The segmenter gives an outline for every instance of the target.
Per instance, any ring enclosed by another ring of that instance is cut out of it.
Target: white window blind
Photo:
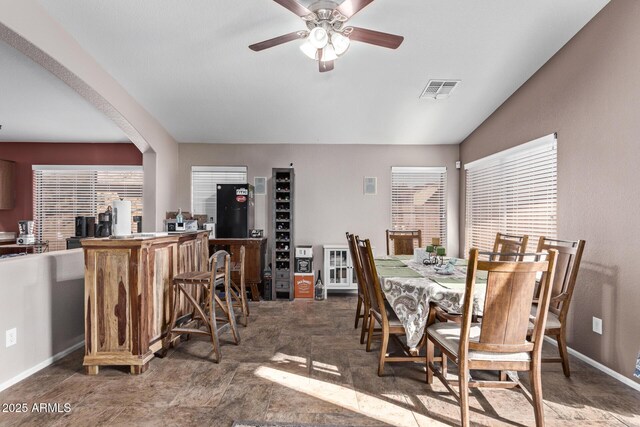
[[[557,233],[557,155],[555,135],[550,135],[496,154],[469,164],[465,165],[466,185],[466,199],[465,254],[473,247],[483,250],[492,250],[497,232],[515,235],[529,235],[529,251],[534,251],[540,236],[555,238]]]
[[[439,237],[444,245],[447,241],[446,200],[446,167],[392,167],[392,198],[391,202],[392,212],[392,230],[421,230],[423,242],[430,242],[431,237]]]
[[[116,166],[33,166],[33,196],[35,233],[38,240],[49,241],[49,251],[66,249],[66,238],[75,236],[75,216],[88,216],[97,217],[98,213],[104,212],[113,201],[121,198],[132,201],[132,216],[141,216],[143,200],[143,171],[141,166],[124,167]]]
[[[216,189],[217,184],[240,184],[248,182],[246,166],[192,166],[192,175],[191,214],[206,214],[210,221],[216,222]]]

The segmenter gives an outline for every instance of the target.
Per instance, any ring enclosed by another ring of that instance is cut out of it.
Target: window
[[[216,222],[216,189],[217,184],[238,184],[247,183],[247,166],[192,166],[192,175],[191,214],[206,214],[210,221]]]
[[[90,216],[95,217],[106,210],[114,200],[121,198],[132,201],[132,216],[142,216],[143,178],[143,170],[141,166],[39,166],[33,165],[33,197],[35,233],[38,240],[49,241],[49,251],[66,249],[66,238],[75,236],[75,216]]]
[[[484,250],[492,250],[496,232],[518,235],[529,234],[529,250],[535,250],[539,236],[555,238],[557,231],[556,211],[557,207],[557,155],[555,135],[550,135],[465,165],[466,185],[466,205],[465,254],[472,246]]]
[[[392,198],[391,202],[392,212],[392,230],[421,230],[423,242],[427,242],[433,237],[439,237],[442,243],[446,244],[447,231],[446,210],[446,167],[392,167]]]

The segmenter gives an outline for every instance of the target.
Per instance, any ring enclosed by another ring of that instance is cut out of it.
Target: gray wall
[[[554,132],[558,132],[558,227],[560,239],[586,239],[586,249],[571,310],[568,339],[570,347],[631,378],[640,346],[638,307],[640,303],[640,264],[637,259],[638,251],[631,246],[640,241],[638,214],[640,210],[640,190],[638,185],[640,158],[640,49],[640,2],[633,0],[614,0],[469,137],[461,144],[461,160],[465,163]],[[603,336],[592,332],[592,315],[603,319]],[[461,193],[461,247],[464,247],[464,184]]]
[[[84,263],[82,249],[61,251],[37,255],[31,255],[0,260],[0,330],[2,339],[0,343],[0,391],[3,384],[22,373],[39,365],[56,355],[83,341],[84,337]],[[5,331],[12,328],[17,328],[17,344],[5,349]]]
[[[459,150],[457,145],[440,146],[342,145],[300,145],[180,144],[179,171],[179,207],[190,209],[190,177],[191,165],[248,165],[250,184],[255,176],[267,176],[270,189],[271,168],[276,167],[286,167],[293,161],[296,175],[295,192],[295,244],[314,244],[315,269],[322,269],[321,258],[321,244],[346,244],[345,232],[349,231],[371,239],[377,253],[385,253],[385,230],[391,226],[391,166],[447,166],[448,193],[448,250],[453,254],[458,254],[458,205],[459,171],[455,169],[455,162],[458,158]],[[269,228],[268,212],[270,208],[267,196],[256,196],[256,228]],[[374,196],[363,196],[363,180],[364,176],[376,176],[378,180],[378,194]]]

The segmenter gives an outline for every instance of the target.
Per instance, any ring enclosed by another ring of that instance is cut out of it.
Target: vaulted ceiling
[[[167,0],[39,0],[42,5],[112,76],[180,142],[273,143],[455,144],[461,142],[593,17],[609,0],[482,0],[376,0],[351,19],[352,25],[405,36],[405,42],[395,51],[355,42],[330,73],[318,73],[316,64],[301,53],[298,40],[257,53],[247,45],[306,27],[298,17],[271,0],[184,0],[179,2]],[[122,139],[117,130],[102,127],[105,119],[94,109],[79,121],[90,128],[74,127],[69,119],[63,129],[52,125],[61,98],[78,96],[73,91],[41,89],[39,102],[46,107],[35,110],[40,122],[28,125],[18,117],[30,113],[26,104],[11,117],[3,94],[0,106],[1,122],[15,120],[26,136],[29,128],[55,139]],[[450,98],[436,101],[417,98],[429,80],[446,78],[463,80]],[[13,73],[27,89],[35,79],[45,83],[40,72]],[[21,106],[20,84],[8,93],[13,104]],[[1,82],[7,73],[2,59]],[[10,48],[0,45],[0,55]],[[72,115],[73,107],[62,109]],[[27,96],[34,90],[23,89]]]
[[[0,40],[0,126],[0,141],[29,142],[127,142],[128,138],[113,122],[80,95],[55,76],[12,47]]]

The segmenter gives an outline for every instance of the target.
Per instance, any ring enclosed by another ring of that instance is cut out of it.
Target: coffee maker
[[[35,243],[35,235],[33,234],[34,230],[34,222],[29,220],[22,220],[18,221],[19,229],[19,235],[16,242],[21,245],[27,245]]]
[[[95,237],[109,237],[112,233],[112,209],[110,205],[105,212],[98,214],[98,223],[96,227]]]
[[[79,238],[90,237],[95,237],[96,234],[95,229],[95,217],[85,216],[76,216],[75,219],[75,237],[81,237]]]

